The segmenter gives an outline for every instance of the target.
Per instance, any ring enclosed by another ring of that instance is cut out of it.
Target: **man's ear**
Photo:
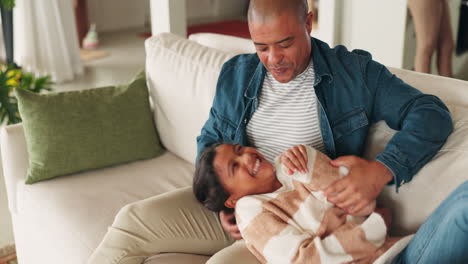
[[[312,12],[310,12],[307,14],[306,23],[306,28],[309,35],[311,34],[313,21],[314,15]]]
[[[235,208],[236,203],[237,201],[237,197],[235,197],[232,195],[225,201],[224,205],[229,208]]]

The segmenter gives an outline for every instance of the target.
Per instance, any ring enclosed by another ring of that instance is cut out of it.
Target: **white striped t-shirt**
[[[318,104],[314,88],[315,73],[312,60],[306,70],[287,83],[279,83],[268,71],[265,77],[262,89],[259,96],[259,103],[257,108],[247,126],[246,131],[249,142],[263,154],[268,161],[273,162],[275,157],[279,155],[288,149],[298,144],[309,145],[322,152],[326,153],[321,134],[317,108]]]

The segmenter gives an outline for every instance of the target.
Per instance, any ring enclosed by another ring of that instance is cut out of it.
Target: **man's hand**
[[[304,145],[298,145],[289,149],[282,154],[281,154],[280,158],[280,162],[288,168],[288,174],[290,175],[294,173],[295,171],[299,171],[302,173],[307,173],[308,170],[307,167],[308,158],[307,151]]]
[[[350,214],[356,213],[376,199],[386,184],[392,180],[393,176],[389,169],[379,162],[375,161],[370,161],[354,156],[344,156],[331,161],[331,165],[336,167],[343,166],[349,168],[349,172],[347,176],[334,182],[323,191],[328,200],[333,203],[338,207],[346,211]]]
[[[238,227],[235,221],[235,214],[234,212],[230,213],[229,212],[221,211],[219,215],[220,215],[220,218],[221,224],[225,231],[226,231],[230,234],[233,239],[238,240],[242,239],[242,237]]]

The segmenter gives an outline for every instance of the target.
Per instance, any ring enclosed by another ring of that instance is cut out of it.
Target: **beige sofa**
[[[202,34],[191,37],[196,41],[191,41],[166,33],[151,38],[146,41],[146,64],[148,83],[154,107],[154,117],[158,132],[167,152],[160,157],[61,177],[31,185],[24,185],[28,159],[22,124],[5,127],[1,133],[1,148],[9,207],[12,216],[19,263],[24,264],[81,264],[85,262],[103,237],[117,212],[124,205],[181,187],[190,185],[193,171],[196,152],[196,137],[207,118],[214,94],[217,77],[223,63],[237,52],[254,50],[252,44],[247,40],[210,34]],[[396,75],[423,91],[437,95],[447,103],[453,114],[455,130],[443,148],[430,163],[426,165],[414,179],[400,188],[400,192],[396,195],[394,186],[387,187],[380,198],[383,203],[392,208],[395,216],[392,232],[402,234],[414,232],[449,192],[468,178],[468,82],[444,78],[397,69],[391,69]],[[370,158],[381,150],[394,132],[381,122],[371,128],[366,157]],[[145,263],[204,263],[208,257],[179,254],[162,254],[148,259]]]

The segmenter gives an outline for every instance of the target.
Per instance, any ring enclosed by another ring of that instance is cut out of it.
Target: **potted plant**
[[[32,74],[24,72],[14,66],[0,66],[0,124],[14,124],[22,121],[18,111],[17,99],[14,95],[15,89],[24,89],[38,93],[44,90],[51,91],[51,87],[52,83],[49,76],[37,78]]]

